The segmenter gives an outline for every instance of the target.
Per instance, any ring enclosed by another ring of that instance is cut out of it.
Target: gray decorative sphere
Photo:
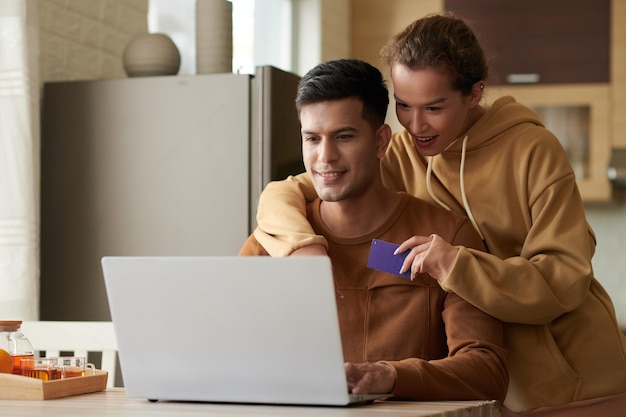
[[[143,33],[135,36],[129,41],[124,50],[123,55],[123,65],[126,72],[129,77],[155,76],[164,75],[175,75],[179,72],[181,58],[178,49],[169,36],[161,33]]]

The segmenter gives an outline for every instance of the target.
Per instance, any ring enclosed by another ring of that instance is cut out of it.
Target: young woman
[[[397,253],[409,251],[403,269],[431,274],[446,291],[456,293],[481,309],[504,322],[510,382],[502,416],[529,415],[554,416],[626,415],[626,342],[618,326],[610,298],[593,275],[591,261],[595,248],[595,237],[587,222],[572,168],[558,139],[547,130],[533,112],[510,97],[501,97],[488,109],[480,105],[488,73],[483,51],[470,28],[463,21],[451,15],[432,15],[415,21],[392,39],[381,54],[391,69],[397,116],[405,131],[395,134],[383,161],[383,176],[387,188],[406,192],[468,217],[489,248],[487,253],[450,244],[437,235],[413,237],[402,244]],[[269,185],[261,197],[255,235],[273,256],[294,252],[317,254],[327,245],[323,238],[314,235],[302,210],[315,191],[303,175]]]

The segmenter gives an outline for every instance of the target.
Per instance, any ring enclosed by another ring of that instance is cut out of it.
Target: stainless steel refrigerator
[[[299,76],[269,66],[256,68],[255,74],[226,74],[133,78],[112,80],[45,83],[43,95],[41,161],[41,320],[110,320],[100,264],[101,256],[111,255],[235,255],[254,227],[258,196],[268,181],[302,172],[300,130],[294,103]]]

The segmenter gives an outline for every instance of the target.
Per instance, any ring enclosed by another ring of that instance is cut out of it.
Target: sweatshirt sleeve
[[[258,227],[254,232],[254,238],[273,256],[287,256],[297,249],[310,245],[319,244],[329,248],[325,238],[315,234],[306,216],[306,204],[317,197],[315,190],[307,174],[303,173],[294,177],[290,176],[286,180],[270,182],[261,194],[257,214]]]
[[[396,384],[392,393],[396,400],[447,400],[454,398],[459,400],[488,399],[503,401],[506,395],[509,379],[506,364],[506,351],[504,347],[502,323],[474,307],[455,294],[451,293],[446,296],[443,314],[447,336],[449,355],[444,358],[430,361],[414,358],[397,361],[383,361],[395,368],[397,376]]]
[[[541,152],[536,152],[534,157],[527,165],[529,171],[520,177],[528,178],[528,197],[524,199],[525,209],[506,235],[502,229],[497,236],[487,228],[486,238],[491,254],[461,247],[449,276],[443,281],[442,286],[446,291],[452,291],[500,320],[507,322],[540,325],[547,324],[563,314],[576,309],[586,300],[593,277],[591,260],[595,247],[595,238],[586,220],[584,210],[574,175],[565,158],[554,158],[555,152],[563,152],[558,149],[551,151],[544,146]],[[509,195],[501,198],[514,198]],[[512,202],[508,207],[515,207]]]
[[[244,243],[237,256],[267,256],[269,255],[266,250],[262,247],[254,236],[252,233]]]

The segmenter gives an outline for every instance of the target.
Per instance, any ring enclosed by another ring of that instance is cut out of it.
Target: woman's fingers
[[[431,238],[422,236],[413,236],[401,244],[394,254],[398,254],[403,253],[410,249],[410,252],[406,255],[399,273],[402,274],[411,269],[411,279],[413,280],[417,274],[421,271],[421,267],[423,258],[422,254],[428,250],[430,246]]]

